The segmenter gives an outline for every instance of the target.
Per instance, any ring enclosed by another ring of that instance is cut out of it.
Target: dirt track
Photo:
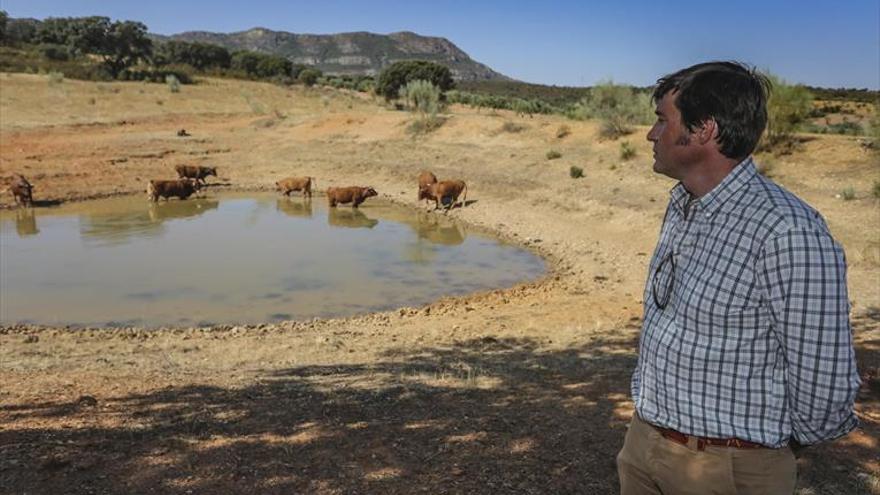
[[[165,493],[613,493],[616,489],[615,460],[631,410],[628,388],[635,357],[645,271],[672,182],[650,172],[650,148],[641,129],[629,138],[639,152],[634,160],[621,161],[618,142],[598,141],[596,125],[543,116],[521,119],[506,113],[485,114],[454,107],[445,125],[430,135],[413,140],[405,131],[410,115],[385,109],[361,95],[215,80],[171,94],[165,86],[133,83],[96,84],[68,81],[50,86],[42,76],[0,75],[0,177],[19,171],[34,182],[38,201],[75,200],[119,194],[141,194],[146,179],[164,177],[178,164],[216,164],[224,188],[267,189],[280,175],[314,175],[322,188],[354,182],[375,187],[384,199],[415,206],[414,179],[421,168],[467,180],[473,204],[451,215],[521,244],[551,260],[552,273],[539,283],[356,318],[252,326],[151,330],[0,327],[0,484],[14,492]],[[848,252],[850,289],[863,385],[859,408],[864,428],[840,441],[807,452],[801,462],[801,487],[817,493],[880,493],[880,384],[880,210],[866,191],[880,175],[878,163],[851,138],[823,135],[805,143],[803,152],[773,160],[772,176],[820,210]],[[858,199],[845,202],[834,195],[849,185],[856,187]],[[583,167],[586,177],[575,181],[567,175],[571,165]],[[501,126],[512,119],[527,128],[511,133]],[[545,159],[551,148],[563,154],[558,160]],[[556,137],[562,125],[570,127],[570,136]],[[184,127],[192,136],[175,136]]]

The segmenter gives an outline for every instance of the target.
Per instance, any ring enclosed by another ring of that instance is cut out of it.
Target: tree
[[[69,52],[75,55],[92,54],[101,56],[105,66],[115,78],[121,71],[143,59],[147,59],[152,54],[152,42],[146,37],[147,29],[145,25],[139,22],[129,21],[110,22],[109,18],[100,16],[77,18],[48,18],[37,29],[36,37],[41,43],[67,46]]]
[[[180,41],[169,41],[158,46],[156,61],[161,64],[187,64],[198,70],[204,70],[208,68],[229,68],[231,63],[231,56],[228,50],[221,46],[203,43],[192,43]]]
[[[0,43],[5,43],[6,39],[6,28],[8,21],[8,13],[4,10],[0,10]]]
[[[313,68],[308,68],[303,70],[299,73],[298,80],[302,83],[307,86],[312,86],[317,83],[318,79],[322,76],[322,72],[320,70]]]
[[[104,63],[115,78],[120,72],[141,60],[147,60],[152,53],[152,41],[146,37],[147,29],[145,25],[139,22],[129,21],[122,21],[111,24],[104,37],[103,42],[95,52],[103,57]]]
[[[574,108],[571,113],[572,118],[585,119],[595,118],[601,121],[600,133],[603,137],[614,139],[632,132],[632,125],[641,124],[648,124],[652,121],[653,111],[650,98],[646,93],[638,93],[630,86],[616,84],[609,80],[592,87],[588,96],[582,99]]]
[[[389,100],[397,98],[400,88],[411,81],[420,80],[429,81],[442,92],[452,89],[455,85],[449,68],[432,62],[416,60],[398,61],[383,70],[380,74],[376,84],[376,92]]]

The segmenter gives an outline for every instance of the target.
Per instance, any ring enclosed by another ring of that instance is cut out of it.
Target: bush
[[[841,196],[843,200],[847,201],[855,199],[856,195],[855,194],[854,188],[850,186],[843,189],[842,193],[841,191]]]
[[[382,70],[376,82],[376,93],[382,96],[389,101],[399,97],[399,90],[409,82],[419,80],[428,81],[438,88],[441,93],[454,87],[451,71],[447,67],[432,62],[416,60],[399,61]]]
[[[631,159],[636,156],[636,151],[635,146],[631,145],[629,141],[624,141],[620,143],[620,155],[621,159],[626,160]]]
[[[556,134],[557,139],[561,139],[569,135],[570,135],[571,131],[568,125],[562,125],[557,129]]]
[[[771,177],[775,166],[775,162],[769,158],[766,158],[756,163],[756,169],[759,174],[765,177]]]
[[[424,116],[429,115],[436,115],[440,109],[440,89],[429,81],[425,80],[415,80],[409,82],[399,90],[400,97],[411,110]]]
[[[568,116],[578,119],[589,119],[593,118],[601,120],[600,135],[605,138],[614,139],[632,133],[632,125],[642,125],[651,124],[653,117],[653,110],[650,97],[647,93],[637,93],[631,86],[617,85],[609,80],[591,88],[589,96],[583,99],[571,109]]]
[[[562,157],[561,153],[555,150],[551,150],[546,153],[546,159],[548,160],[552,160],[557,159]]]
[[[584,177],[583,176],[583,169],[579,167],[575,166],[571,166],[569,171],[570,177],[575,179]]]
[[[872,195],[874,199],[876,199],[880,200],[880,180],[876,180],[873,182],[872,191]]]
[[[318,81],[318,79],[322,76],[322,72],[320,70],[312,68],[308,68],[301,71],[298,76],[298,81],[306,86],[310,87],[315,85]]]
[[[433,115],[423,118],[417,119],[407,126],[407,131],[411,134],[415,135],[426,134],[440,128],[445,123],[446,119],[439,116]]]
[[[168,74],[165,78],[166,83],[171,93],[178,93],[180,90],[180,81],[176,76],[172,74]]]
[[[502,125],[500,130],[503,132],[518,133],[524,131],[527,127],[525,125],[509,121],[505,121]]]
[[[802,85],[791,85],[782,79],[768,73],[767,75],[773,86],[768,102],[768,122],[767,129],[761,149],[770,150],[783,154],[793,151],[795,145],[794,132],[808,117],[813,109],[813,95]]]
[[[864,130],[859,123],[850,121],[845,119],[842,122],[834,124],[828,125],[828,132],[835,134],[849,135],[856,136],[864,134]]]
[[[37,46],[36,50],[44,57],[49,60],[58,61],[68,61],[71,57],[70,52],[66,46],[58,44],[45,43]]]
[[[48,72],[48,82],[50,86],[55,85],[61,84],[64,79],[64,74],[56,71]]]

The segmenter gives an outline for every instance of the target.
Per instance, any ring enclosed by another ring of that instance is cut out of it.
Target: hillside
[[[454,79],[463,81],[512,80],[507,77],[476,61],[450,41],[440,37],[428,37],[409,32],[400,32],[384,35],[366,32],[357,32],[325,35],[309,34],[299,34],[262,28],[255,28],[245,31],[225,34],[199,31],[182,33],[169,36],[150,35],[156,41],[172,40],[216,44],[231,50],[248,50],[283,56],[297,64],[313,65],[325,73],[355,75],[375,75],[384,67],[396,61],[417,59],[433,61],[448,66],[453,73]]]

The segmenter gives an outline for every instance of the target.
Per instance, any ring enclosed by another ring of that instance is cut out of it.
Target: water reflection
[[[37,226],[35,213],[33,208],[19,208],[16,212],[16,216],[15,221],[17,234],[21,237],[33,235],[39,233]]]
[[[200,215],[210,210],[218,209],[220,201],[206,198],[199,198],[197,199],[182,201],[171,201],[160,203],[149,203],[149,213],[150,219],[154,222],[160,222],[164,220],[185,218]]]
[[[276,199],[276,210],[284,213],[290,216],[299,217],[310,218],[313,214],[311,198],[308,198],[303,201],[299,201],[288,197]]]
[[[158,203],[145,203],[143,207],[137,208],[129,208],[122,211],[104,211],[86,212],[81,215],[80,231],[83,238],[97,240],[107,244],[113,244],[124,243],[139,237],[155,237],[164,233],[163,222],[168,220],[188,218],[197,216],[219,207],[219,200],[204,198],[198,198],[184,201],[170,201]]]
[[[328,221],[329,225],[337,227],[358,228],[373,228],[379,223],[378,220],[369,217],[358,209],[350,209],[328,208]]]
[[[54,208],[0,212],[0,251],[0,294],[3,310],[0,321],[83,325],[241,323],[344,316],[371,311],[426,303],[446,295],[507,286],[542,274],[543,262],[529,253],[506,245],[491,237],[473,234],[449,217],[402,208],[378,202],[362,209],[328,208],[325,202],[281,199],[269,194],[232,193],[204,198],[150,204],[139,197],[76,203]]]

